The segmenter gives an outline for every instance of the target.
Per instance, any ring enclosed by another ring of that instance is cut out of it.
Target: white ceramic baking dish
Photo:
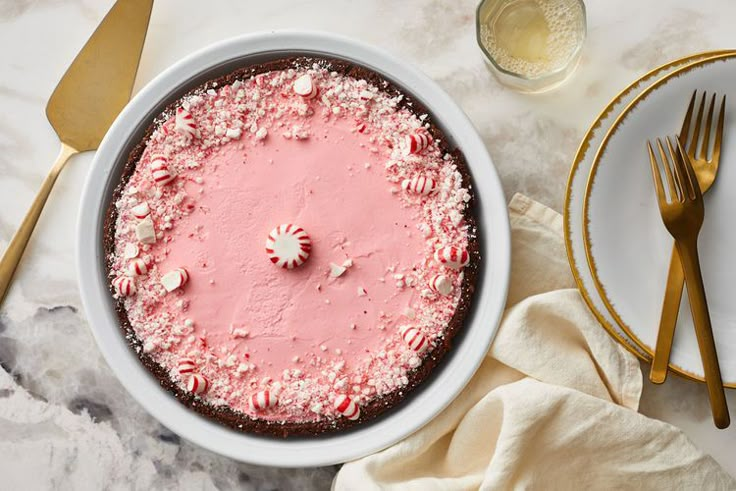
[[[165,426],[188,440],[213,451],[249,463],[287,467],[327,465],[355,459],[382,449],[416,431],[443,410],[463,389],[485,356],[496,331],[504,308],[510,271],[510,236],[506,202],[498,176],[481,139],[464,113],[437,84],[409,64],[377,49],[356,41],[327,33],[280,31],[246,35],[212,45],[183,59],[155,78],[138,93],[113,124],[98,150],[82,196],[78,229],[78,270],[81,294],[87,317],[99,347],[111,368],[131,395]],[[423,103],[446,134],[464,153],[474,179],[481,239],[482,269],[477,286],[473,310],[463,331],[455,340],[453,349],[428,380],[394,409],[373,421],[346,432],[311,438],[276,439],[236,432],[200,416],[180,403],[160,386],[131,350],[123,337],[106,283],[102,241],[105,212],[130,150],[139,142],[146,128],[165,106],[199,84],[243,66],[288,56],[312,54],[345,59],[379,72]]]

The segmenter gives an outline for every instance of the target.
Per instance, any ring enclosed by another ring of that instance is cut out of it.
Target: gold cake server
[[[114,120],[130,99],[152,9],[153,0],[118,0],[113,6],[76,57],[56,87],[46,107],[46,112],[48,119],[61,141],[61,150],[50,172],[44,180],[38,193],[18,230],[13,237],[0,262],[0,303],[4,299],[14,274],[45,204],[57,178],[70,157],[77,153],[96,149]]]

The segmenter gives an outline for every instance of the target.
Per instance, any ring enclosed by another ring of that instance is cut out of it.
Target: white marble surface
[[[725,0],[671,0],[659,2],[588,0],[589,35],[580,67],[570,82],[555,92],[539,96],[518,95],[499,86],[487,71],[475,43],[473,21],[476,0],[370,0],[361,2],[272,0],[268,2],[160,0],[156,3],[136,85],[140,87],[183,55],[218,40],[251,31],[281,28],[310,28],[342,33],[377,45],[415,64],[440,83],[468,114],[484,138],[500,172],[508,196],[519,191],[561,211],[568,168],[582,134],[603,105],[634,77],[667,60],[701,50],[727,48],[733,41],[736,3]],[[74,272],[74,234],[78,197],[93,154],[77,156],[59,181],[34,236],[13,287],[0,312],[0,401],[0,486],[9,489],[89,488],[326,489],[336,468],[289,470],[261,468],[237,463],[184,442],[148,416],[119,385],[97,351],[82,312]],[[112,3],[108,0],[0,0],[0,249],[5,247],[57,152],[59,144],[43,113],[46,101],[61,74]],[[705,387],[672,377],[664,387],[645,386],[641,411],[679,426],[705,451],[712,454],[731,474],[736,474],[736,427],[719,433],[710,422]],[[736,408],[736,391],[729,392],[730,407]]]

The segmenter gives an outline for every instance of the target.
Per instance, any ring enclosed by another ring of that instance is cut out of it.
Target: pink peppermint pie
[[[131,153],[122,180],[109,207],[105,245],[110,288],[127,339],[145,366],[186,406],[235,430],[280,436],[318,434],[363,424],[399,403],[436,368],[465,322],[480,262],[468,170],[461,155],[416,100],[370,70],[339,60],[298,58],[247,67],[193,89],[154,119],[142,143]]]

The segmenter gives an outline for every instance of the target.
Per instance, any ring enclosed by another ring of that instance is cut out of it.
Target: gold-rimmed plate
[[[655,344],[672,240],[662,224],[653,191],[644,145],[645,140],[678,132],[689,97],[695,89],[729,95],[736,80],[736,53],[725,53],[687,64],[662,77],[641,92],[616,119],[604,137],[594,157],[583,201],[583,243],[593,283],[609,314],[630,338],[649,354]],[[736,193],[736,165],[729,165],[730,156],[736,157],[736,125],[732,117],[727,120],[724,138],[722,163],[717,181],[706,200],[706,221],[700,236],[701,261],[724,384],[736,388],[736,304],[733,300],[733,280],[736,276],[736,231],[732,223]],[[671,368],[677,373],[702,382],[703,372],[687,301],[681,307],[671,358]],[[726,106],[727,114],[736,114],[736,95],[732,95]]]
[[[692,62],[725,53],[730,51],[711,51],[692,55],[675,60],[653,69],[634,81],[620,92],[607,104],[593,122],[584,136],[573,161],[567,183],[564,208],[564,234],[569,263],[578,288],[591,311],[607,331],[629,351],[645,361],[651,359],[651,353],[636,344],[618,324],[613,316],[609,313],[594,284],[592,276],[588,267],[583,239],[583,203],[588,176],[597,150],[603,138],[621,113],[644,89],[660,78]]]

